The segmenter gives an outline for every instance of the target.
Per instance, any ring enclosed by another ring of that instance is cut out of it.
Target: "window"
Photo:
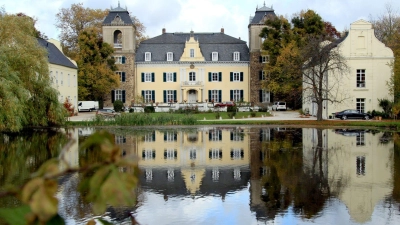
[[[356,139],[356,146],[365,146],[365,134],[360,132],[360,133],[357,134]]]
[[[55,83],[55,77],[54,79],[53,74],[51,70],[50,72],[50,76],[52,83]]]
[[[240,160],[244,158],[244,151],[243,149],[239,149],[235,148],[237,149],[232,149],[230,153],[231,159],[232,160]]]
[[[243,72],[231,72],[230,74],[231,78],[230,76],[230,81],[237,82],[243,81]]]
[[[212,171],[212,178],[213,182],[217,182],[219,179],[219,177],[220,173],[218,168],[213,168]]]
[[[221,102],[222,91],[220,90],[209,90],[209,98],[212,103],[212,101],[217,102]]]
[[[230,140],[233,141],[243,141],[244,139],[244,133],[240,131],[231,131],[230,134]]]
[[[356,83],[357,82],[356,86],[359,88],[363,88],[366,87],[365,78],[365,69],[357,69],[357,79]]]
[[[191,160],[195,160],[196,158],[196,149],[190,149],[189,153],[189,157]]]
[[[55,80],[56,78],[56,83],[58,86],[58,79],[59,79],[58,75],[58,71],[56,71],[56,75]]]
[[[269,63],[269,55],[264,55],[266,56],[261,56],[261,61],[260,59],[261,63]]]
[[[164,132],[164,141],[167,142],[176,142],[177,140],[177,133],[173,132]]]
[[[169,160],[173,160],[177,159],[177,150],[173,149],[168,149],[164,150],[164,159]]]
[[[218,52],[212,52],[212,61],[218,61]]]
[[[145,55],[145,61],[151,61],[151,52],[146,52]]]
[[[209,141],[222,141],[222,131],[220,130],[210,130],[209,133]]]
[[[115,64],[125,64],[126,58],[123,56],[116,56],[114,57],[115,61]]]
[[[154,95],[155,91],[153,90],[143,90],[142,93],[142,95],[144,99],[145,103],[148,103],[153,101],[154,103],[154,97],[155,97]]]
[[[261,129],[260,132],[260,141],[270,141],[271,139],[271,130],[268,128],[264,129]]]
[[[240,180],[241,176],[241,173],[240,168],[234,168],[233,175],[234,179],[236,180]]]
[[[151,149],[146,149],[142,151],[142,159],[145,160],[154,160],[155,158],[155,150]]]
[[[230,90],[230,99],[235,102],[239,102],[243,100],[243,90]]]
[[[152,132],[145,134],[144,138],[144,142],[155,142],[155,133],[154,131]]]
[[[260,102],[270,102],[270,92],[265,90],[260,90]]]
[[[219,74],[217,72],[213,72],[211,76],[211,81],[219,81]]]
[[[356,108],[360,113],[364,113],[365,109],[365,99],[363,98],[357,98],[356,101]]]
[[[209,158],[212,159],[222,159],[222,150],[220,149],[210,149],[209,152]]]
[[[196,81],[196,73],[194,72],[189,72],[189,81]]]
[[[365,176],[365,156],[357,156],[356,159],[356,174],[359,176]]]
[[[75,88],[77,83],[76,80],[76,76],[75,74],[73,80],[74,86]]]
[[[167,177],[169,182],[173,182],[174,180],[174,170],[170,168],[167,170]]]
[[[240,61],[240,52],[234,52],[233,56],[233,60],[236,61]]]
[[[152,77],[153,79],[152,73],[144,73],[144,82],[152,82],[153,81]]]
[[[114,102],[115,100],[119,100],[123,102],[124,102],[125,98],[124,94],[125,95],[124,91],[125,92],[124,90],[114,90]]]
[[[148,169],[147,167],[145,174],[146,180],[148,182],[152,181],[153,176],[152,171],[152,169]]]
[[[176,90],[165,90],[163,91],[164,93],[164,103],[170,103],[175,102],[176,98]]]
[[[116,136],[115,139],[115,143],[118,144],[122,144],[126,143],[126,137],[124,136]]]
[[[167,61],[173,61],[173,52],[167,52]]]
[[[121,83],[122,82],[125,82],[126,80],[125,72],[124,72],[119,71],[115,73],[118,74],[120,78]]]
[[[195,56],[194,49],[190,49],[190,58],[194,58]]]
[[[163,81],[166,82],[175,82],[176,80],[176,73],[168,72],[164,73],[163,74]]]
[[[60,83],[62,87],[63,85],[63,72],[61,72],[60,75]]]
[[[261,71],[261,80],[266,80],[267,79],[267,75],[266,77],[267,74],[266,71]]]

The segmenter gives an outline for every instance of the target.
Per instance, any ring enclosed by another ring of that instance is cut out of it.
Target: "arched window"
[[[122,48],[122,43],[123,45],[122,38],[122,32],[119,30],[115,30],[114,33],[113,38],[114,44],[114,48]]]

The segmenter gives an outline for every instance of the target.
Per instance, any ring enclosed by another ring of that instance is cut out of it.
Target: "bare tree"
[[[379,15],[375,18],[371,15],[368,17],[370,17],[370,21],[373,25],[375,36],[382,42],[391,48],[400,41],[400,16],[399,12],[395,9],[393,7],[389,2],[385,6],[385,12]]]
[[[349,69],[345,59],[341,54],[338,48],[338,41],[332,42],[324,41],[323,36],[310,38],[308,42],[300,51],[299,57],[301,57],[305,63],[302,65],[301,70],[303,78],[303,86],[304,92],[303,99],[309,99],[316,103],[318,107],[317,116],[317,120],[322,120],[323,102],[327,101],[331,103],[339,103],[346,99],[346,95],[340,89],[340,85],[346,73],[348,73]]]

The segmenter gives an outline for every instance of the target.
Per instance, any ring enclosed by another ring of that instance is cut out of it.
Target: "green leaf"
[[[23,225],[27,224],[27,221],[25,219],[25,215],[26,215],[31,212],[30,208],[28,205],[24,205],[16,208],[1,208],[0,211],[0,217],[6,221],[8,223],[6,224],[19,225]]]

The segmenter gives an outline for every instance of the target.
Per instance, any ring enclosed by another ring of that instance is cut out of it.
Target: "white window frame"
[[[212,52],[212,61],[218,61],[218,52]]]
[[[243,133],[238,131],[231,131],[232,139],[231,141],[242,141],[244,140]]]
[[[56,76],[55,76],[57,87],[58,85],[58,79],[59,79],[58,75],[58,71],[56,71]]]
[[[366,164],[366,157],[364,156],[357,156],[356,159],[356,174],[359,176],[365,176]]]
[[[145,52],[145,61],[151,61],[151,52]]]
[[[63,86],[63,72],[60,72],[60,85]]]
[[[126,143],[126,137],[124,136],[116,136],[115,139],[115,143],[118,144],[122,144]]]
[[[364,113],[365,111],[365,98],[356,98],[356,108],[360,113]]]
[[[245,151],[244,150],[240,148],[232,148],[231,151],[231,160],[242,160],[245,158],[241,156],[241,153]]]
[[[365,146],[365,133],[361,132],[356,136],[356,146]]]
[[[233,81],[236,82],[240,82],[240,72],[233,72]]]
[[[165,149],[166,156],[166,160],[175,160],[175,154],[176,150],[175,149],[167,148],[169,149]]]
[[[68,87],[70,87],[70,74],[68,74]]]
[[[123,71],[116,71],[116,74],[118,74],[120,78],[120,82],[126,82],[126,75],[125,77],[125,81],[122,81],[122,75]]]
[[[233,61],[240,61],[240,52],[234,52],[233,57]]]
[[[173,52],[167,52],[167,61],[173,61]]]
[[[217,102],[219,98],[219,90],[211,90],[211,97],[210,101],[214,100],[214,102]]]
[[[364,69],[357,69],[356,82],[356,87],[359,88],[365,88],[366,86],[366,70]]]
[[[50,71],[50,77],[53,84],[55,83],[55,78],[53,77],[53,73],[54,72]]]
[[[194,49],[190,49],[190,58],[194,58],[195,57],[195,53]]]
[[[189,154],[189,159],[191,160],[195,160],[196,158],[196,149],[190,149]]]
[[[269,63],[269,55],[265,55],[261,56],[262,58],[262,63]]]
[[[146,103],[151,102],[153,98],[151,97],[153,97],[152,94],[152,90],[143,90],[144,92],[144,96],[143,96],[145,104]]]
[[[222,131],[220,130],[213,130],[211,131],[210,132],[210,136],[211,134],[210,141],[218,142],[216,141],[223,141],[219,139],[220,135],[222,138]]]
[[[213,168],[212,171],[212,179],[214,182],[219,181],[219,178],[220,172],[218,168]]]
[[[73,80],[74,86],[75,88],[77,83],[76,79],[76,75],[75,74]]]
[[[114,56],[115,64],[123,64],[122,61],[123,56]]]
[[[196,72],[189,72],[189,81],[196,81]]]
[[[176,133],[174,132],[166,132],[165,134],[166,138],[165,141],[168,142],[174,142],[176,141],[175,136],[176,138]]]
[[[167,171],[167,177],[169,182],[173,182],[174,180],[174,170],[171,168],[170,167]]]
[[[169,102],[174,102],[175,98],[174,100],[174,90],[166,90],[165,94],[166,92],[166,101]]]
[[[234,179],[236,180],[240,180],[241,178],[241,173],[240,168],[234,168],[233,175]]]
[[[239,93],[243,90],[236,89],[231,91],[233,91],[232,101],[233,100],[235,102],[239,102],[241,101],[243,97],[239,95],[241,94]]]
[[[118,100],[123,101],[123,90],[119,89],[115,90],[114,91],[114,101]]]
[[[166,72],[166,82],[172,82],[175,80],[173,79],[174,75],[173,72]]]
[[[155,142],[155,137],[154,132],[149,132],[151,133],[146,133],[144,136],[144,142]]]
[[[220,159],[223,157],[220,158],[220,154],[222,151],[221,149],[217,148],[213,148],[209,150],[211,154],[210,153],[210,158],[211,160]]]
[[[152,82],[152,73],[150,72],[145,72],[144,75],[144,82]]]
[[[267,78],[267,72],[263,70],[262,71],[262,80],[266,80]]]
[[[211,81],[214,82],[219,82],[219,73],[217,72],[211,72]]]
[[[270,102],[270,92],[265,90],[262,90],[262,100],[261,98],[262,102]]]

